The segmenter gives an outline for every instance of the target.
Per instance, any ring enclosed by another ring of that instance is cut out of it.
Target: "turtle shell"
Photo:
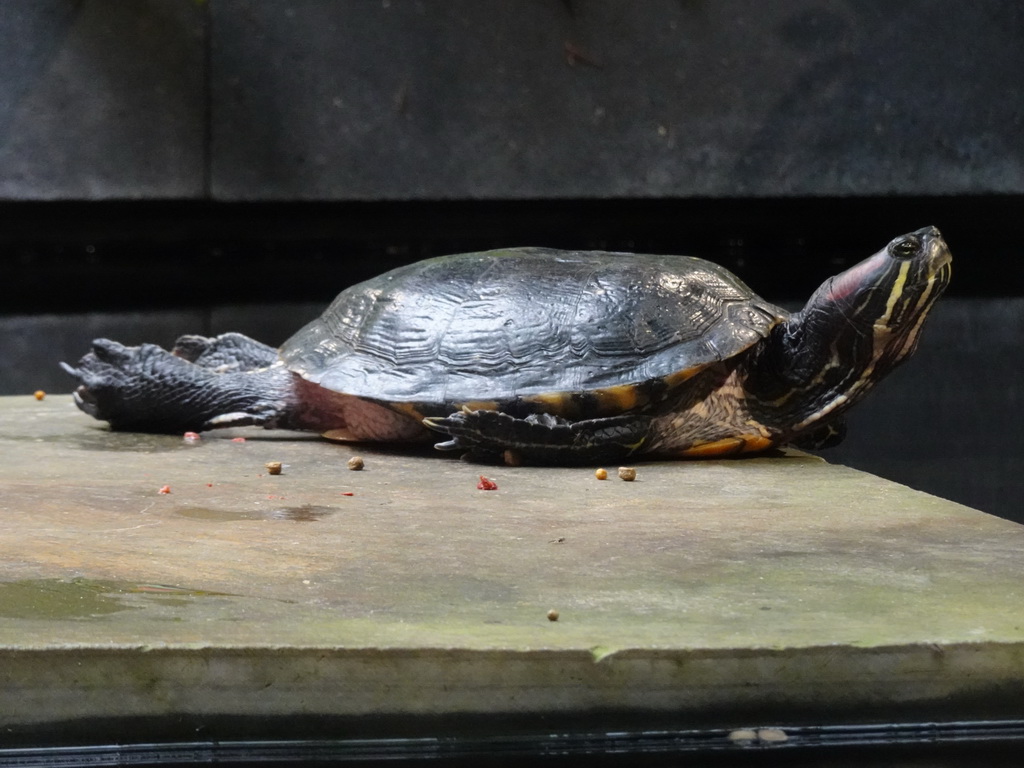
[[[319,318],[308,324],[283,345],[280,356],[291,370],[329,390],[393,404],[413,404],[420,413],[442,412],[466,403],[549,402],[596,394],[606,412],[636,407],[635,390],[645,384],[667,383],[670,389],[710,364],[732,357],[761,340],[787,313],[758,297],[734,275],[718,265],[690,257],[522,248],[441,257],[408,265],[353,286],[341,293]]]

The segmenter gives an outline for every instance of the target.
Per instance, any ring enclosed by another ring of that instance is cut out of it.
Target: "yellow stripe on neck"
[[[886,306],[884,314],[875,325],[881,324],[888,326],[894,308],[897,301],[902,294],[911,263],[910,261],[905,261],[900,267],[900,272],[891,290]]]

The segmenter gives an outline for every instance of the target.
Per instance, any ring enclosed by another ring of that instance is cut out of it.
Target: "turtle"
[[[459,451],[473,459],[564,465],[640,457],[677,458],[752,454],[787,445],[816,449],[838,443],[845,433],[844,413],[915,350],[927,314],[950,280],[951,254],[938,229],[928,226],[895,239],[872,256],[822,283],[800,311],[791,313],[763,299],[722,266],[694,257],[535,248],[513,248],[432,258],[401,267],[343,290],[324,312],[276,349],[238,333],[181,336],[170,351],[149,343],[131,347],[99,338],[76,366],[61,364],[79,383],[73,397],[80,409],[119,430],[173,433],[250,425],[316,431],[341,439],[406,443],[437,439],[437,448]]]

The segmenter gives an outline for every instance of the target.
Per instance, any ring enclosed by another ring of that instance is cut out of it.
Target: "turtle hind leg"
[[[172,354],[202,367],[221,372],[254,370],[268,367],[276,362],[278,355],[277,350],[240,333],[231,332],[212,337],[207,337],[196,335],[185,335],[178,338],[172,350]]]
[[[201,430],[216,427],[255,425],[271,427],[287,420],[294,408],[293,375],[281,365],[250,372],[220,373],[193,363],[152,344],[130,347],[105,339],[96,339],[91,350],[73,367],[62,362],[62,368],[79,381],[73,397],[79,408],[98,419],[108,421],[115,430],[169,433]]]
[[[445,417],[424,419],[424,424],[431,429],[448,434],[451,439],[435,446],[443,450],[467,450],[471,458],[478,459],[514,456],[516,460],[529,464],[583,464],[622,459],[639,450],[647,437],[650,419],[632,414],[578,421],[573,421],[547,414],[533,414],[521,419],[498,411],[465,409]]]

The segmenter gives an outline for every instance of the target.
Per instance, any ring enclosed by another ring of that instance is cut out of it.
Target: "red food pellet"
[[[189,431],[184,433],[183,439],[190,442],[194,442],[201,439],[199,434],[195,432]]]
[[[497,483],[481,475],[479,478],[479,482],[477,486],[477,490],[497,490],[498,486]]]
[[[161,494],[169,494],[171,493],[171,489],[169,485],[164,485],[159,489],[158,493]]]
[[[341,495],[346,496],[350,496],[348,497],[354,496],[354,493],[352,492],[342,492]]]
[[[231,441],[235,443],[242,443],[246,442],[246,438],[242,437],[236,437],[231,439]]]

